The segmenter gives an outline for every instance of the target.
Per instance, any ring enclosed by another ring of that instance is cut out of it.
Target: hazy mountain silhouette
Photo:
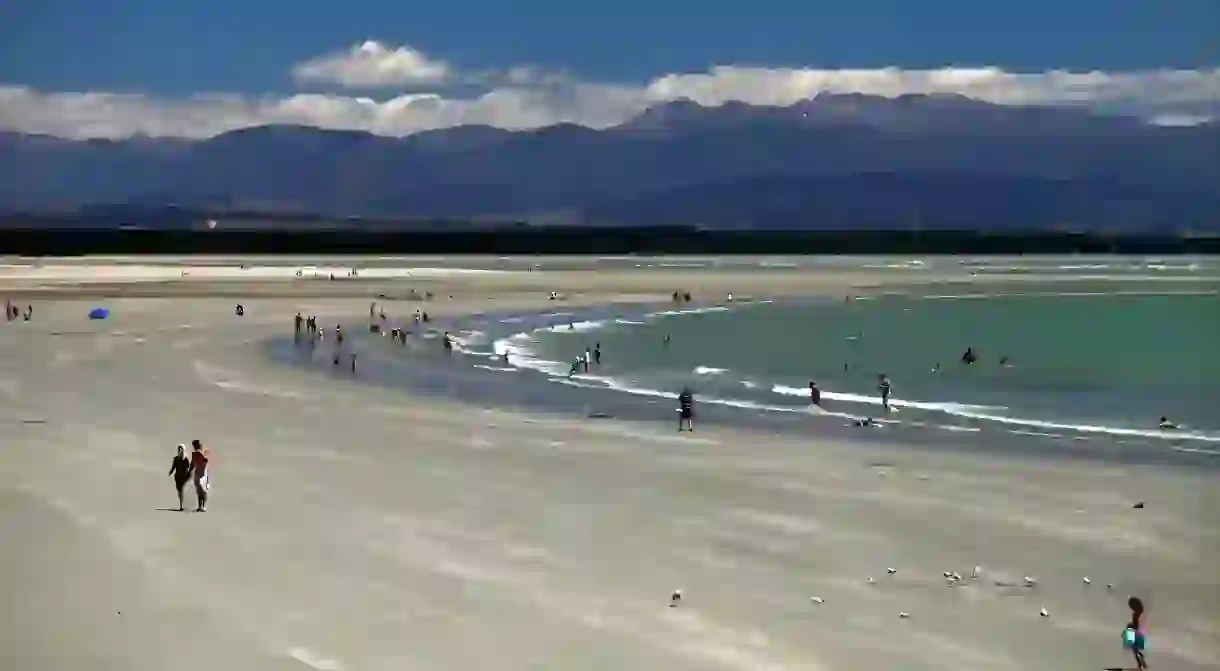
[[[518,133],[477,125],[426,132],[403,138],[293,126],[252,127],[196,142],[142,137],[124,141],[75,141],[0,132],[0,209],[67,209],[99,204],[148,209],[169,206],[401,217],[507,217],[590,222],[800,228],[917,227],[1152,229],[1220,229],[1220,126],[1214,123],[1191,127],[1157,127],[1129,117],[1098,115],[1081,109],[998,106],[957,96],[902,96],[895,99],[852,94],[819,96],[784,108],[733,103],[709,108],[684,100],[657,106],[620,126],[599,131],[567,124]]]

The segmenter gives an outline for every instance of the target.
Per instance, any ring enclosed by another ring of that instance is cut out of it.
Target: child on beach
[[[1135,596],[1128,599],[1128,605],[1131,610],[1131,616],[1130,621],[1123,633],[1123,640],[1124,648],[1131,650],[1139,671],[1146,671],[1147,666],[1144,654],[1145,640],[1143,625],[1145,610],[1141,600]]]

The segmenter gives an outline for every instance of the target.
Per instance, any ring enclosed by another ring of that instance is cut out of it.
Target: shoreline
[[[562,371],[546,372],[548,362],[539,362],[519,345],[504,343],[538,330],[560,330],[568,322],[584,330],[619,318],[633,320],[655,315],[678,315],[727,310],[773,300],[746,298],[731,307],[720,305],[676,307],[671,303],[659,302],[567,306],[570,311],[558,312],[560,304],[532,311],[512,310],[466,314],[448,314],[424,339],[414,335],[411,348],[382,342],[359,329],[360,324],[345,324],[360,347],[361,382],[492,408],[526,409],[581,420],[617,419],[665,426],[673,419],[674,394],[633,386],[611,377],[580,373],[568,380]],[[803,405],[763,405],[744,399],[699,397],[699,418],[715,427],[744,426],[805,439],[831,438],[876,443],[915,443],[925,447],[1055,458],[1061,456],[1112,463],[1165,465],[1186,468],[1219,468],[1220,452],[1207,447],[1216,441],[1195,434],[1173,435],[1124,428],[1083,429],[1067,424],[1047,429],[1045,420],[1002,418],[995,422],[963,415],[950,425],[947,419],[907,420],[874,412],[848,410],[860,404],[855,395],[826,391],[827,398],[849,397],[856,402],[834,404],[815,413]],[[278,363],[328,369],[327,361],[304,362],[289,338],[277,337],[264,342],[264,351]],[[452,332],[457,343],[452,359],[441,354],[439,334],[443,331]],[[884,430],[852,426],[854,418],[878,416]],[[779,304],[818,304],[830,299],[826,296],[778,299]],[[468,341],[470,333],[479,333],[484,342],[476,351]],[[505,345],[512,350],[507,368],[498,356]],[[909,401],[894,399],[899,407]]]

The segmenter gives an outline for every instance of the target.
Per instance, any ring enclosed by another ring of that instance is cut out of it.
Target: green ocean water
[[[1076,282],[1060,287],[989,287],[987,296],[941,289],[925,295],[883,296],[846,301],[753,304],[605,320],[570,331],[561,328],[536,336],[540,357],[564,362],[600,342],[604,362],[588,375],[627,389],[671,392],[689,383],[701,397],[778,412],[805,408],[808,382],[815,379],[823,390],[827,410],[853,415],[881,415],[874,390],[880,372],[891,377],[895,398],[908,404],[893,419],[1020,431],[1076,431],[1138,439],[1220,440],[1220,298],[1214,286],[1131,286],[1092,285]],[[1182,431],[1161,432],[1156,425],[1163,414],[1181,425]],[[968,346],[980,357],[974,365],[963,365],[959,359]]]

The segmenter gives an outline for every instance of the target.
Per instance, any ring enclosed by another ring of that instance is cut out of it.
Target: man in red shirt
[[[207,469],[210,455],[203,447],[198,439],[197,439],[192,441],[193,450],[191,455],[190,466],[194,481],[198,504],[197,512],[206,512],[207,497],[210,486],[209,475]]]

